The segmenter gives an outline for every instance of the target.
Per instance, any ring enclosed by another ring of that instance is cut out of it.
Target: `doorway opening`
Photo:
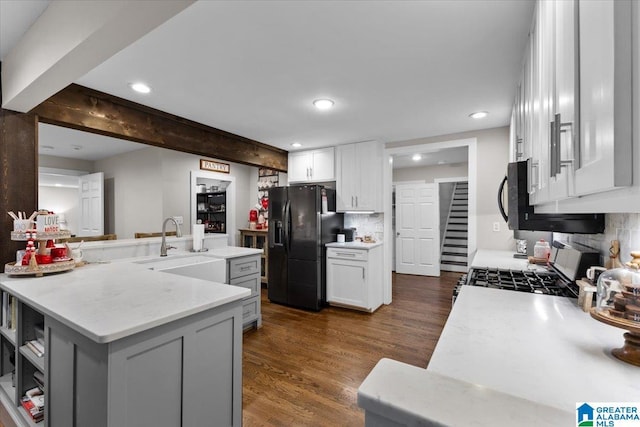
[[[469,196],[468,179],[464,178],[446,178],[436,180],[439,188],[440,216],[440,271],[467,272],[468,268],[468,238],[469,234],[468,223],[468,200]]]
[[[386,166],[384,179],[385,195],[384,199],[385,209],[389,214],[385,216],[385,234],[394,236],[393,241],[396,245],[385,245],[385,303],[391,303],[391,273],[397,263],[394,255],[397,251],[397,229],[399,220],[398,213],[398,195],[393,193],[393,183],[397,184],[403,181],[424,183],[428,180],[436,185],[438,196],[437,203],[447,208],[447,214],[438,213],[438,239],[443,243],[447,241],[442,227],[446,227],[449,220],[448,204],[440,202],[440,182],[445,182],[454,178],[458,181],[467,183],[466,194],[467,213],[466,222],[466,251],[467,259],[471,259],[476,249],[476,206],[477,142],[476,138],[465,139],[410,145],[385,149]],[[443,158],[438,166],[438,160],[434,161],[436,166],[453,168],[447,163],[457,163],[462,164],[456,172],[452,172],[448,175],[421,176],[399,176],[395,169],[400,169],[398,160],[402,158],[409,162],[413,161],[414,156],[419,159],[437,157],[439,152],[446,153],[451,148],[452,152],[459,151],[459,156],[456,162],[448,162]],[[442,266],[440,262],[443,252],[456,252],[465,253],[465,248],[460,247],[455,251],[448,251],[438,250],[438,271]],[[463,260],[454,259],[462,264]],[[455,222],[465,222],[461,220]]]

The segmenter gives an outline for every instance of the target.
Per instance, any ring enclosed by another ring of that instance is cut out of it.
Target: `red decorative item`
[[[46,248],[54,248],[55,246],[55,244],[53,240],[47,240],[46,244]]]
[[[268,208],[269,201],[267,197],[263,197],[261,201],[262,208],[265,210],[269,209]]]
[[[249,212],[249,221],[252,222],[257,222],[258,218],[258,211],[254,209],[251,209]]]

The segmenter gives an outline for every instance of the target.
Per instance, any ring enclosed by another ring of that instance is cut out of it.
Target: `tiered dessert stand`
[[[5,264],[4,272],[9,275],[14,276],[31,276],[40,277],[45,274],[56,273],[72,270],[75,266],[75,261],[70,258],[46,264],[38,264],[34,257],[27,266],[20,263],[9,263]],[[26,232],[14,231],[11,232],[11,240],[16,241],[28,241],[32,239],[40,245],[43,245],[46,241],[51,240],[70,238],[71,236],[69,231],[65,230],[54,232],[37,232],[33,229]]]

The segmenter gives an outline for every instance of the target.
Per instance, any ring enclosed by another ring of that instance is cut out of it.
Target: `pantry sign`
[[[225,163],[201,159],[200,162],[200,169],[203,170],[218,172],[225,173],[230,173],[230,165]]]

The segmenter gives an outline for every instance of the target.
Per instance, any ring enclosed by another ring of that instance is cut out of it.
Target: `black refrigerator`
[[[325,244],[336,241],[336,235],[343,226],[343,214],[335,213],[336,203],[335,190],[318,185],[295,185],[287,187],[277,187],[269,189],[269,210],[268,233],[269,261],[268,276],[268,297],[271,302],[318,311],[326,304]],[[323,213],[323,199],[326,195],[326,213]]]

